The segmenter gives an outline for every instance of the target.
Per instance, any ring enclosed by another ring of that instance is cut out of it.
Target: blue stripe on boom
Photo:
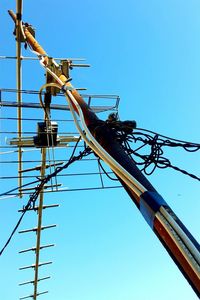
[[[148,191],[147,191],[143,193],[140,198],[140,210],[145,219],[152,229],[153,229],[154,219],[156,213],[162,205],[163,206],[168,206],[164,199],[156,192]]]

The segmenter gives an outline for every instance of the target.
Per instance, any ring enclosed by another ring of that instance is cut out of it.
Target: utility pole
[[[84,125],[85,133],[79,128],[82,137],[94,151],[98,156],[105,160],[115,173],[146,221],[157,236],[191,286],[198,296],[200,296],[200,246],[194,238],[165,201],[158,193],[152,185],[140,171],[113,135],[112,131],[105,122],[100,120],[85,102],[76,89],[71,84],[68,77],[64,74],[55,73],[50,70],[51,74],[57,82],[57,84],[65,93],[71,108],[72,113],[76,112],[80,116],[83,127]],[[38,53],[38,56],[44,55],[43,64],[48,72],[48,61],[49,59],[44,50],[34,38],[26,26],[24,26],[24,32],[28,43],[32,49]],[[90,137],[90,142],[88,137]]]

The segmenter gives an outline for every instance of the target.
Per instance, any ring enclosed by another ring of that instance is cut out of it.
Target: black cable
[[[147,166],[146,163],[147,159],[148,161],[148,155],[139,155],[141,154],[134,152],[136,153],[132,153],[143,160],[144,161],[140,163],[136,162],[136,164],[141,165],[146,165],[141,170],[142,172],[143,170],[146,175],[151,175],[155,169],[155,167],[162,168],[160,169],[168,168],[168,167],[180,172],[184,174],[189,176],[190,177],[199,181],[200,181],[200,177],[197,176],[193,174],[188,172],[185,170],[171,164],[171,163],[168,159],[164,158],[161,159],[157,161],[152,159],[151,163],[154,164],[155,164],[152,171],[147,171],[147,167],[151,166],[150,165],[150,162]]]
[[[9,237],[7,241],[3,247],[0,252],[0,257],[10,242],[12,238],[20,224],[25,214],[25,213],[28,209],[27,207],[27,210],[23,212],[17,223]]]
[[[15,187],[17,188],[14,188],[8,191],[1,194],[0,195],[1,196],[11,195],[10,194],[10,193],[15,191],[20,189],[18,188],[20,187]],[[34,181],[33,181],[22,185],[21,188],[27,187],[28,186],[39,182],[41,180],[39,179]]]
[[[143,162],[134,162],[138,165],[144,166],[141,170],[147,175],[151,175],[155,170],[157,168],[165,168],[169,167],[184,174],[189,176],[194,179],[200,181],[200,177],[197,176],[171,164],[170,160],[163,156],[164,152],[163,147],[179,147],[183,148],[186,152],[195,152],[200,150],[200,144],[188,142],[170,138],[148,130],[143,130],[149,133],[153,133],[154,134],[153,138],[151,135],[140,132],[135,132],[130,136],[129,134],[128,140],[131,141],[140,142],[144,144],[134,150],[124,144],[124,147],[128,154],[132,154],[140,158]],[[137,152],[147,145],[150,146],[150,155],[142,155]],[[153,169],[149,170],[149,168],[151,165]],[[162,137],[167,138],[164,140]],[[142,130],[144,129],[139,129]]]
[[[111,120],[109,119],[100,126],[105,126],[106,123],[112,131],[113,135],[116,139],[121,145],[129,157],[131,157],[136,165],[140,165],[142,167],[141,171],[143,171],[146,175],[150,175],[154,172],[156,168],[165,168],[169,167],[191,177],[192,178],[200,181],[200,177],[197,176],[171,164],[170,160],[164,156],[164,147],[181,148],[188,152],[195,152],[200,150],[200,144],[181,140],[168,137],[152,131],[145,129],[141,128],[137,128],[133,126],[133,122],[129,121],[121,121],[113,119]],[[150,146],[150,150],[148,155],[140,154],[140,150],[144,150],[146,146]],[[139,143],[141,144],[134,151],[130,146],[130,142]],[[136,161],[133,156],[139,157],[142,161]]]
[[[23,207],[23,212],[17,223],[9,237],[7,241],[3,247],[0,252],[0,257],[10,242],[13,236],[20,224],[27,210],[35,207],[35,203],[39,195],[42,190],[44,185],[53,177],[54,177],[60,172],[64,169],[66,169],[69,165],[73,163],[74,161],[79,160],[84,156],[88,155],[92,153],[91,149],[88,147],[83,150],[85,151],[79,152],[79,155],[75,156],[74,155],[75,152],[79,142],[81,138],[79,138],[79,139],[74,147],[73,151],[69,159],[69,161],[63,166],[55,168],[57,169],[51,174],[46,176],[44,179],[40,180],[40,182],[36,188],[35,189],[34,193],[31,194],[29,198],[29,200],[25,207]]]
[[[17,188],[14,188],[8,191],[1,194],[0,195],[1,196],[11,195],[10,194],[10,193],[15,191],[19,189],[19,187],[15,187]],[[27,186],[40,182],[38,181],[42,181],[39,179],[34,181],[33,181],[22,185],[21,188],[27,187]],[[81,138],[79,138],[74,147],[75,150],[73,150],[72,155],[77,148],[78,146],[78,144]],[[18,161],[5,161],[0,163],[12,163],[16,162],[17,163]],[[71,157],[69,160],[64,160],[67,161],[66,165],[71,162],[70,161]],[[34,161],[27,161],[29,162],[36,162]],[[50,173],[50,176],[54,174],[53,172],[51,175]],[[59,162],[61,161],[59,160],[58,160]],[[25,162],[26,162],[26,161],[22,161]],[[53,175],[52,177],[54,177]]]
[[[177,141],[178,142],[191,144],[198,145],[200,146],[200,144],[188,142],[186,141],[173,138],[163,135],[157,133],[153,131],[141,128],[135,128],[138,130],[150,133],[155,135],[159,135],[157,136],[163,137],[169,140]]]
[[[169,147],[181,147],[185,150],[189,152],[194,152],[200,150],[200,144],[196,143],[187,142],[179,140],[176,140],[179,142],[172,142],[171,140],[175,141],[175,139],[172,139],[168,138],[165,140],[161,138],[159,134],[155,134],[155,137],[153,137],[149,135],[144,134],[141,132],[134,132],[134,134],[130,137],[129,138],[129,142],[131,139],[135,141],[135,142],[139,141],[149,145],[155,144],[154,139],[156,136],[156,141],[158,145]]]
[[[106,176],[110,179],[114,181],[118,181],[118,179],[116,178],[111,177],[107,171],[106,173],[106,171],[103,167],[101,163],[100,159],[98,159],[98,163],[100,167]]]

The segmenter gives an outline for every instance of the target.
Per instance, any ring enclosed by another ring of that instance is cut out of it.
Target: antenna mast
[[[200,257],[199,253],[200,247],[198,243],[164,200],[152,185],[140,171],[115,138],[112,131],[107,125],[107,123],[99,119],[75,88],[70,84],[69,70],[67,64],[71,62],[63,62],[61,69],[53,59],[49,58],[44,50],[35,39],[26,24],[23,27],[23,32],[30,47],[37,53],[38,57],[49,75],[53,80],[55,93],[57,88],[63,91],[66,96],[69,107],[81,137],[97,156],[107,163],[116,175],[149,225],[161,242],[192,287],[198,296],[200,293]],[[42,150],[42,157],[41,176],[45,176],[46,152]],[[33,299],[37,299],[37,286],[38,276],[36,273],[34,282],[35,286]],[[41,195],[38,212],[42,212],[43,202],[43,196]],[[42,229],[41,224],[42,216],[38,216],[38,230]],[[40,266],[38,253],[35,267]],[[17,25],[17,17],[11,12],[10,12]],[[49,125],[46,117],[48,114],[48,107],[46,107],[47,111],[45,118],[46,125]],[[80,115],[81,127],[77,120],[76,115]],[[39,236],[36,248],[40,249]],[[23,139],[19,135],[19,142]]]

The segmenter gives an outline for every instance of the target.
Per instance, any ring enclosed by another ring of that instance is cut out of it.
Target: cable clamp
[[[39,60],[43,60],[45,57],[48,57],[47,54],[39,54],[39,53],[35,51],[31,51],[33,52],[38,56]]]
[[[75,89],[73,86],[68,86],[65,84],[61,87],[61,91],[64,93],[66,93],[67,90],[71,91]]]
[[[71,81],[72,79],[70,76],[67,80],[66,78],[65,84]]]

